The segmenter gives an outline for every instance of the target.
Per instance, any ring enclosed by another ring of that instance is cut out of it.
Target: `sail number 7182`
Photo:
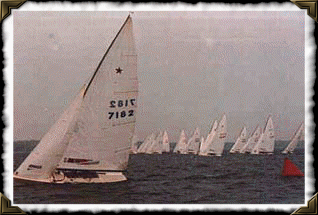
[[[124,107],[135,106],[136,99],[128,99],[124,100],[117,100],[119,101],[114,100],[110,101],[110,108],[117,108]],[[109,112],[108,111],[109,117],[109,119],[116,118],[122,118],[134,116],[134,110],[128,110],[127,113],[124,109],[123,111]]]

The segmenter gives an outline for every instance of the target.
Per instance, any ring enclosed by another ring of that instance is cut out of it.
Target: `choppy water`
[[[285,156],[280,153],[288,142],[276,146],[274,155],[229,154],[228,151],[234,143],[226,143],[224,155],[220,157],[205,157],[193,155],[167,154],[158,155],[138,154],[130,156],[127,175],[129,180],[125,182],[105,184],[46,184],[30,182],[14,182],[14,204],[108,204],[196,204],[200,203],[211,204],[304,204],[304,177],[282,177],[281,173]],[[14,169],[16,169],[36,144],[36,142],[19,142],[14,144]],[[295,150],[294,154],[288,156],[290,160],[304,172],[304,148],[300,147]]]

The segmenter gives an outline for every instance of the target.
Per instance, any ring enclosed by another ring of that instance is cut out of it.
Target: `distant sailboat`
[[[200,146],[200,129],[198,128],[197,127],[193,134],[191,138],[189,139],[188,144],[188,154],[198,154]]]
[[[303,135],[304,133],[304,124],[302,123],[297,130],[288,146],[281,152],[284,154],[288,154],[288,153],[290,154],[294,152],[294,150],[296,147],[299,141]]]
[[[231,147],[230,153],[240,153],[241,150],[245,145],[247,141],[247,130],[245,126],[244,126],[240,134],[232,148]]]
[[[168,134],[166,131],[164,131],[162,143],[162,153],[169,153],[170,151],[170,146]]]
[[[176,153],[183,154],[187,154],[188,150],[187,143],[187,137],[184,130],[181,131],[183,132],[181,132],[179,140],[173,152]]]
[[[162,154],[162,148],[163,132],[159,132],[156,137],[152,142],[152,143],[148,149],[147,149],[146,153],[149,154]]]
[[[275,139],[273,122],[271,117],[269,117],[267,121],[265,126],[264,131],[261,135],[261,136],[251,153],[252,154],[272,154],[274,151]]]
[[[205,141],[203,137],[203,141],[201,141],[200,149],[199,154],[200,155],[207,155],[207,152],[208,148],[211,144],[216,133],[218,124],[217,121],[218,120],[215,120],[210,131],[210,132],[207,137]]]
[[[152,133],[152,134],[146,137],[144,141],[139,147],[137,151],[137,153],[146,153],[149,149],[155,138],[156,137],[154,133]]]
[[[129,15],[107,50],[91,79],[87,86],[82,89],[80,93],[51,128],[36,147],[14,173],[14,179],[20,179],[41,182],[54,183],[101,183],[121,181],[127,180],[123,173],[127,167],[132,138],[135,128],[138,87],[137,72],[137,56],[134,42],[132,20]]]
[[[225,141],[227,134],[227,122],[226,115],[224,114],[218,126],[210,144],[206,146],[208,147],[207,148],[204,153],[201,153],[201,155],[216,156],[220,156],[223,154]],[[206,144],[208,144],[207,142]]]
[[[250,138],[248,138],[247,143],[242,148],[240,151],[240,153],[251,153],[251,152],[257,143],[262,133],[262,131],[260,127],[258,125],[253,132]]]

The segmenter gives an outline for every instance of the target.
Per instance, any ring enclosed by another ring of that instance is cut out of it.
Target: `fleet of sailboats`
[[[222,156],[224,150],[224,146],[227,135],[227,119],[225,113],[219,123],[215,120],[212,125],[211,129],[206,138],[205,139],[202,135],[200,139],[200,129],[196,128],[191,137],[188,139],[184,129],[181,131],[179,139],[174,148],[173,153],[182,154],[193,154],[203,156]],[[273,154],[275,145],[275,134],[272,117],[269,115],[263,130],[258,126],[257,126],[248,138],[247,127],[244,125],[234,144],[229,151],[230,154]],[[170,152],[170,145],[167,131],[161,132],[155,138],[153,134],[147,137],[145,141],[142,143],[137,151],[140,153],[154,154],[155,153],[160,154]],[[300,139],[303,137],[304,125],[301,124],[294,135],[288,146],[282,152],[283,154],[292,153]]]

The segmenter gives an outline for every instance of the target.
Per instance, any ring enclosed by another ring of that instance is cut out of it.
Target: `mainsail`
[[[181,132],[179,140],[176,146],[175,147],[174,151],[173,151],[174,153],[187,154],[187,137],[184,130],[181,131],[183,132]]]
[[[273,122],[271,117],[268,117],[268,119],[264,129],[264,131],[259,140],[252,151],[252,154],[271,154],[274,152],[275,138]]]
[[[217,120],[215,120],[211,128],[211,130],[206,139],[205,141],[204,138],[202,138],[200,148],[199,155],[207,155],[207,150],[208,152],[209,147],[211,147],[212,142],[217,130],[217,126],[218,126]]]
[[[191,154],[198,154],[200,146],[200,129],[198,128],[197,127],[193,134],[191,138],[189,139],[188,144],[188,153]]]
[[[201,155],[206,155],[221,156],[223,152],[224,149],[225,139],[227,135],[227,128],[226,115],[224,114],[218,126],[210,144],[208,146],[207,144],[207,149],[204,151],[206,152]]]
[[[250,138],[248,138],[247,142],[242,148],[240,151],[240,153],[251,153],[251,152],[257,143],[261,135],[262,131],[260,127],[258,125],[253,132]]]
[[[29,158],[27,164],[22,164],[22,166],[27,165],[29,169],[35,169],[38,171],[45,172],[44,176],[38,176],[34,174],[30,177],[48,177],[54,175],[55,169],[58,174],[62,174],[59,178],[59,182],[83,182],[87,183],[96,182],[100,183],[127,180],[122,173],[127,167],[131,143],[135,128],[138,89],[137,68],[137,56],[134,42],[132,21],[129,15],[104,55],[90,81],[76,104],[80,103],[80,108],[74,107],[77,105],[72,105],[57,123],[41,141],[40,148],[33,151],[30,156],[32,158],[41,156],[42,163],[33,161],[29,164]],[[16,174],[21,175],[21,169],[18,169]],[[49,167],[45,163],[50,163]]]
[[[149,150],[148,148],[146,152],[148,154],[162,154],[162,147],[163,133],[161,130],[157,135],[155,139],[153,141],[150,147],[149,146]]]
[[[132,139],[131,146],[131,154],[137,154],[138,146],[138,138],[136,134],[134,134]]]
[[[245,146],[247,139],[247,130],[245,126],[244,126],[240,134],[232,148],[231,147],[230,153],[240,153],[240,150]]]
[[[288,146],[281,152],[284,154],[291,153],[289,154],[293,153],[293,152],[297,145],[299,141],[302,137],[304,133],[304,124],[302,123],[297,130]]]
[[[167,153],[170,152],[170,146],[168,134],[165,130],[163,136],[162,151],[163,153]]]
[[[144,141],[139,147],[137,151],[137,153],[146,153],[149,149],[155,138],[155,134],[153,132],[152,134],[147,136]]]

